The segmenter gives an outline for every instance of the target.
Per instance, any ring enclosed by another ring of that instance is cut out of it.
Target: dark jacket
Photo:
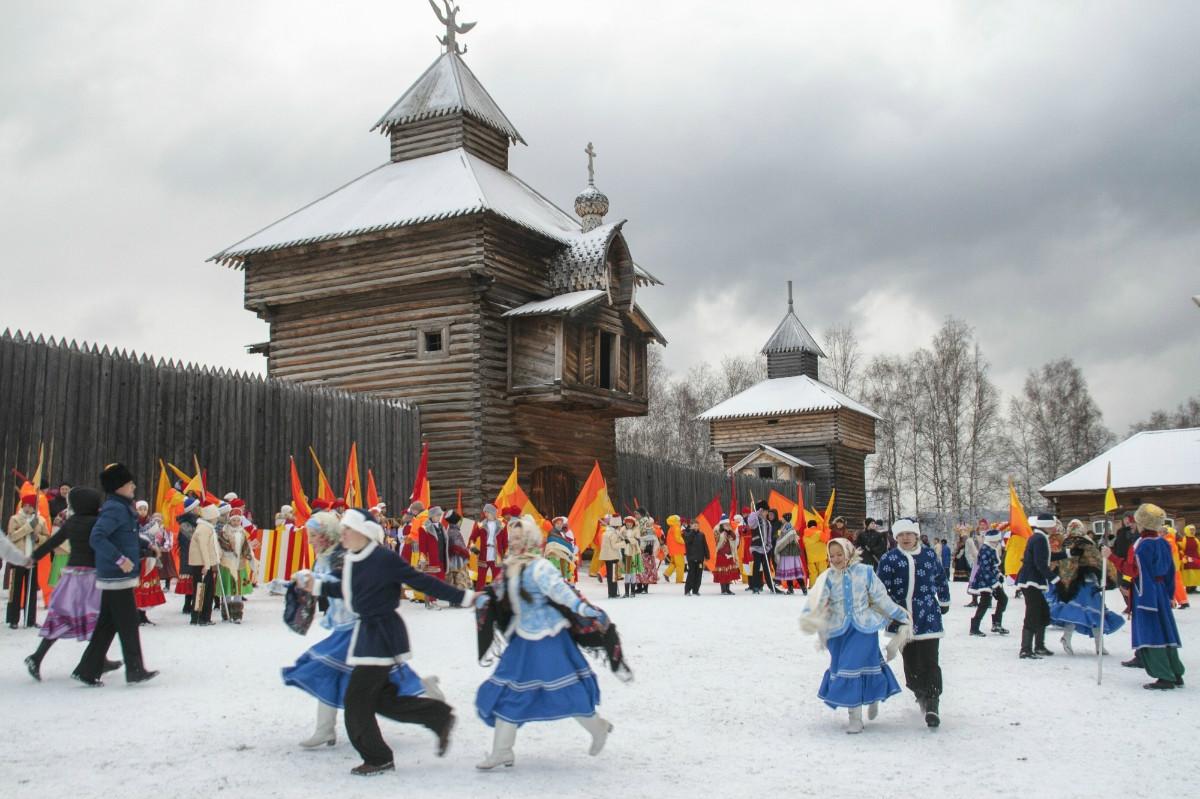
[[[707,561],[710,557],[710,553],[707,539],[701,531],[689,529],[683,533],[685,548],[685,556],[688,561],[697,562]]]
[[[139,579],[140,547],[138,520],[133,501],[115,494],[110,494],[101,508],[97,519],[91,531],[89,540],[95,556],[97,586],[103,590],[114,590],[135,587]],[[125,573],[116,565],[123,556],[136,566],[131,572]]]
[[[65,541],[70,544],[70,552],[67,563],[67,567],[95,567],[95,557],[90,542],[90,534],[96,522],[103,498],[102,494],[93,488],[77,487],[70,492],[70,506],[73,513],[49,539],[34,551],[33,558],[37,560],[56,549]]]
[[[349,609],[358,615],[346,660],[347,665],[393,665],[411,657],[406,625],[397,611],[405,585],[430,596],[461,606],[466,593],[415,569],[393,552],[372,542],[359,552],[347,553],[337,582],[318,583],[320,592],[328,596],[345,599]]]
[[[177,539],[177,543],[181,567],[187,567],[189,556],[190,541],[199,517],[194,513],[186,513],[178,516],[178,523],[179,529]]]
[[[878,566],[880,559],[888,550],[888,543],[885,535],[882,531],[868,528],[859,533],[856,542],[861,551],[862,562],[874,568]]]
[[[1017,577],[1017,588],[1033,587],[1045,590],[1058,579],[1051,568],[1051,563],[1065,557],[1065,553],[1051,553],[1048,535],[1036,528],[1028,540],[1023,557],[1022,565]]]

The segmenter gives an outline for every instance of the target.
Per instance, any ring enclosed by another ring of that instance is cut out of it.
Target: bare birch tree
[[[824,349],[828,358],[819,364],[819,370],[822,381],[842,392],[854,396],[860,393],[862,354],[856,331],[851,323],[828,327],[824,333],[825,344]]]

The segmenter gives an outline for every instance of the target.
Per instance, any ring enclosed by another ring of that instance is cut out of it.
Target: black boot
[[[1033,631],[1023,627],[1022,632],[1022,642],[1019,657],[1022,659],[1041,659],[1034,651],[1033,646],[1034,635]]]
[[[976,637],[986,637],[986,634],[982,633],[980,629],[980,621],[973,619],[971,623],[970,630],[970,635]]]
[[[1043,657],[1048,656],[1052,656],[1055,654],[1047,648],[1044,643],[1045,635],[1045,628],[1043,627],[1037,631],[1035,638],[1035,644],[1033,650],[1035,654]]]
[[[1002,635],[1007,635],[1011,632],[1002,627],[1001,623],[997,620],[993,619],[991,630],[992,633]]]
[[[939,696],[935,695],[931,695],[925,699],[924,706],[924,716],[927,727],[932,728],[936,728],[940,726],[939,703]]]

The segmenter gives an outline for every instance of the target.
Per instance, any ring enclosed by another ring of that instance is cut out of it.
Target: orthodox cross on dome
[[[446,33],[444,37],[437,37],[437,40],[445,46],[448,53],[464,54],[467,50],[466,46],[459,48],[456,39],[456,34],[465,34],[475,27],[476,22],[464,23],[460,24],[456,21],[456,16],[460,9],[456,4],[452,6],[449,0],[442,0],[444,12],[438,6],[435,0],[429,0],[430,5],[434,11],[439,21],[445,25]]]
[[[590,141],[585,149],[585,152],[588,157],[588,181],[589,185],[594,185],[594,159],[596,155],[593,145]]]
[[[792,281],[788,279],[787,283],[788,305],[788,309],[789,313],[793,312],[793,302],[792,285]]]

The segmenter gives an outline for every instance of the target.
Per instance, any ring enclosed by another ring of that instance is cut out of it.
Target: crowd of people
[[[175,519],[165,520],[137,497],[133,474],[118,462],[99,475],[100,489],[64,486],[52,492],[50,523],[38,493],[24,494],[0,541],[0,556],[8,565],[8,625],[39,626],[39,647],[24,660],[31,677],[40,681],[45,654],[63,637],[89,642],[71,677],[89,686],[101,686],[104,673],[124,668],[127,683],[145,682],[158,674],[145,667],[138,629],[173,591],[193,626],[242,622],[244,603],[260,583],[287,593],[288,625],[303,632],[318,614],[328,634],[282,672],[283,681],[317,700],[316,728],[300,745],[313,749],[336,743],[337,711],[344,708],[347,736],[364,761],[353,773],[372,776],[395,768],[375,716],[427,726],[444,755],[456,719],[433,677],[422,677],[412,668],[409,635],[397,608],[407,600],[431,609],[472,606],[476,613],[485,663],[493,634],[503,641],[494,672],[477,690],[476,713],[494,732],[493,751],[477,766],[482,770],[513,766],[517,728],[528,722],[575,718],[589,734],[589,753],[598,755],[614,726],[598,715],[599,685],[580,648],[603,651],[617,676],[632,677],[608,614],[578,592],[579,580],[596,580],[613,600],[646,597],[655,586],[682,585],[684,597],[700,596],[708,573],[721,596],[801,593],[800,624],[830,655],[816,695],[830,707],[848,710],[848,733],[861,733],[884,701],[902,691],[888,661],[901,656],[904,679],[930,728],[941,725],[940,641],[945,635],[951,580],[964,579],[973,609],[966,632],[970,638],[1010,634],[1003,624],[1011,587],[1023,598],[1024,615],[1017,655],[1028,662],[1050,657],[1046,630],[1057,626],[1063,651],[1074,655],[1074,634],[1090,636],[1097,657],[1106,654],[1103,639],[1131,622],[1134,657],[1121,665],[1143,669],[1153,678],[1146,689],[1171,690],[1184,686],[1174,614],[1200,585],[1200,553],[1193,524],[1178,537],[1159,507],[1143,504],[1110,539],[1098,538],[1078,519],[1064,525],[1049,513],[1032,516],[1018,571],[1006,575],[1005,530],[984,520],[955,543],[927,540],[915,519],[902,518],[887,528],[872,520],[853,532],[839,516],[826,527],[811,519],[799,530],[790,515],[760,502],[710,524],[670,514],[661,526],[646,509],[603,518],[584,548],[566,516],[542,521],[516,507],[484,506],[477,521],[415,501],[394,519],[383,502],[370,509],[350,508],[343,500],[317,501],[303,521],[286,505],[276,517],[271,548],[237,494],[186,496]],[[42,624],[37,623],[37,564],[49,557],[51,593]],[[1107,609],[1104,595],[1115,588],[1124,600],[1124,614]],[[120,639],[123,661],[107,659],[114,636]],[[880,632],[890,637],[881,652]]]

